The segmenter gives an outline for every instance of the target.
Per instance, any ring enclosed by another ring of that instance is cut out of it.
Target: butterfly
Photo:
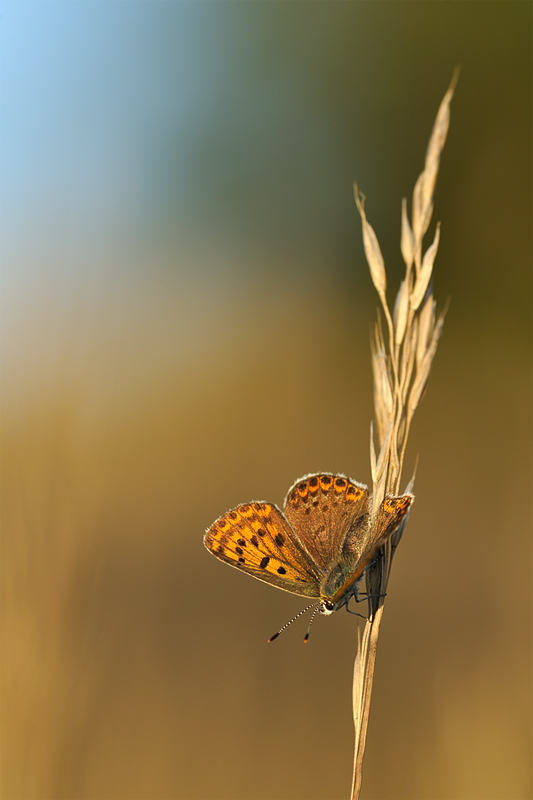
[[[204,544],[209,551],[222,561],[258,579],[291,593],[319,599],[318,611],[326,616],[346,605],[354,594],[357,600],[357,583],[377,551],[406,519],[414,498],[409,492],[401,496],[386,496],[374,515],[367,487],[340,474],[316,473],[301,477],[288,491],[282,512],[274,503],[252,502],[237,506],[215,521],[205,533]]]

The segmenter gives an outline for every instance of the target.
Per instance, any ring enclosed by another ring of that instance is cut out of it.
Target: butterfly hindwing
[[[280,510],[274,504],[262,502],[254,502],[238,506],[221,517],[208,529],[204,537],[204,543],[208,550],[221,560],[261,580],[290,592],[311,597],[319,597],[319,577],[316,566],[308,555],[300,546],[289,523]]]
[[[305,476],[295,483],[288,492],[284,507],[284,513],[300,541],[322,572],[326,572],[339,557],[345,540],[350,531],[354,529],[366,529],[369,509],[368,491],[366,487],[347,478],[343,475],[319,473]]]

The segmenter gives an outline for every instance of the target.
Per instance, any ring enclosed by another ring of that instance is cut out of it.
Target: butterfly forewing
[[[371,545],[374,550],[380,547],[398,528],[409,512],[412,503],[415,497],[411,494],[395,497],[391,496],[384,499],[372,524],[372,540]]]
[[[402,523],[408,513],[414,498],[410,493],[399,497],[386,497],[382,502],[375,517],[371,520],[367,520],[367,524],[355,524],[346,536],[342,550],[341,557],[325,577],[321,586],[321,596],[336,604],[341,604],[342,600],[353,592],[353,586],[362,575],[365,568],[375,555],[379,549]]]
[[[295,483],[288,492],[284,507],[284,513],[300,541],[322,572],[326,572],[339,557],[348,533],[355,528],[366,528],[369,508],[368,491],[365,486],[350,480],[342,475],[320,473],[306,476]]]
[[[261,502],[255,502],[236,507],[217,520],[207,531],[204,538],[204,543],[208,550],[221,560],[259,579],[290,592],[311,597],[319,597],[319,573],[311,558],[300,546],[289,523],[280,510],[273,504]]]

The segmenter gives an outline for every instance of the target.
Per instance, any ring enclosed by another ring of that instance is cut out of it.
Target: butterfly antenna
[[[304,643],[308,643],[307,642],[309,638],[310,630],[311,626],[316,614],[320,607],[320,602],[314,609],[312,614],[306,634],[304,638]]]
[[[280,634],[282,632],[291,624],[310,609],[313,608],[313,604],[308,606],[302,610],[284,625],[279,629],[277,633],[276,633],[268,639],[268,643],[273,642]],[[320,603],[319,605],[315,607],[315,611],[313,613],[313,617],[319,607]],[[305,641],[308,639],[306,637]]]

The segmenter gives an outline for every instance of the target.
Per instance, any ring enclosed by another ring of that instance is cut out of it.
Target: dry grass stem
[[[423,239],[431,222],[434,194],[440,159],[449,126],[450,105],[458,75],[457,69],[438,111],[428,147],[423,171],[417,181],[413,192],[411,225],[408,218],[406,199],[402,200],[401,233],[401,253],[407,268],[400,286],[391,316],[386,297],[387,279],[385,265],[377,237],[366,216],[364,197],[355,184],[355,200],[361,216],[364,248],[373,283],[379,296],[386,327],[384,331],[379,312],[371,345],[376,425],[371,427],[370,451],[373,488],[372,510],[376,510],[387,494],[399,495],[402,469],[411,422],[425,389],[443,325],[445,310],[437,317],[431,281],[440,238],[440,224],[436,225],[433,243],[423,252]],[[359,633],[358,650],[354,667],[353,692],[353,710],[355,730],[355,744],[352,800],[359,797],[378,637],[392,558],[407,522],[405,517],[401,526],[381,550],[367,572],[367,592],[369,596],[369,615],[362,638]],[[375,434],[377,438],[378,453],[375,448]]]

